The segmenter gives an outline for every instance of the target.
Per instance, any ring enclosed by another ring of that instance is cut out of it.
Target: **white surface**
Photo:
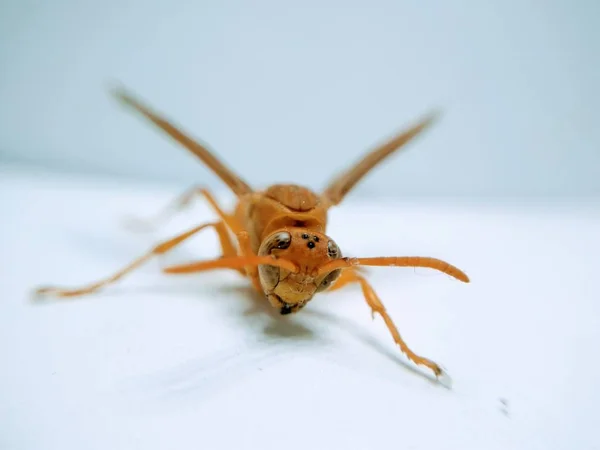
[[[122,111],[106,94],[106,82],[119,79],[157,108],[215,148],[222,157],[256,184],[273,178],[302,180],[314,187],[321,186],[343,162],[356,159],[365,150],[434,107],[444,111],[441,121],[403,157],[363,182],[356,192],[395,195],[567,195],[600,193],[600,128],[597,124],[599,102],[600,1],[526,1],[518,0],[454,1],[380,0],[369,2],[328,1],[280,2],[275,0],[210,2],[128,0],[31,2],[26,0],[2,0],[0,7],[0,158],[29,162],[55,168],[193,183],[200,178],[215,183],[188,155],[130,113]]]
[[[135,235],[119,227],[124,214],[151,215],[177,192],[88,180],[19,175],[8,170],[0,174],[0,206],[2,213],[0,319],[0,447],[4,450],[45,449],[291,449],[475,449],[572,450],[600,448],[597,425],[600,316],[598,277],[600,246],[600,203],[572,205],[385,204],[368,205],[350,201],[333,212],[330,232],[346,253],[357,255],[427,255],[441,257],[467,271],[473,282],[467,285],[428,270],[372,269],[370,278],[412,349],[444,365],[454,379],[450,392],[404,364],[405,359],[395,347],[380,318],[373,321],[357,287],[321,296],[295,317],[274,315],[249,296],[245,280],[227,272],[173,278],[158,273],[159,262],[150,263],[117,285],[83,299],[38,305],[28,302],[28,291],[38,284],[78,285],[105,276],[141,254],[158,240],[195,223],[213,219],[207,207],[200,203],[154,235]],[[207,231],[168,258],[171,263],[216,255],[216,239]]]

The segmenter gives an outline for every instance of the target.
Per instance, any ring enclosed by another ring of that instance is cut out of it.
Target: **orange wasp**
[[[297,184],[274,184],[263,190],[255,190],[216,158],[213,153],[124,89],[120,87],[113,92],[116,98],[133,109],[194,154],[216,174],[238,198],[233,212],[224,212],[207,189],[194,188],[177,199],[174,204],[177,209],[183,208],[196,195],[204,196],[220,220],[194,227],[186,232],[158,244],[153,249],[107,279],[76,289],[48,287],[38,289],[35,293],[67,297],[89,294],[120,279],[154,256],[164,254],[203,229],[213,227],[221,241],[222,257],[163,268],[165,274],[186,274],[218,269],[236,270],[251,281],[254,287],[275,308],[283,315],[299,312],[319,292],[336,290],[352,283],[358,283],[371,310],[382,317],[396,344],[415,364],[429,367],[438,378],[445,374],[438,364],[413,352],[404,341],[375,291],[361,273],[360,267],[371,266],[425,267],[441,271],[465,283],[469,282],[467,275],[457,268],[439,259],[428,257],[344,257],[336,242],[326,234],[328,212],[330,208],[339,204],[354,186],[378,164],[414,138],[433,122],[435,115],[430,115],[368,153],[354,165],[334,179],[320,195]]]

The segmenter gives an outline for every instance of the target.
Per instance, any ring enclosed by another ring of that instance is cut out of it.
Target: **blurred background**
[[[600,125],[600,3],[596,0],[442,0],[306,1],[0,0],[0,365],[0,450],[210,448],[312,449],[357,448],[528,450],[599,450],[597,415],[600,392],[592,374],[600,370],[596,355],[600,341]],[[72,301],[29,302],[31,290],[42,285],[78,287],[110,275],[163,240],[216,216],[203,200],[150,235],[121,227],[124,216],[153,217],[172,197],[197,184],[233,199],[222,183],[185,149],[109,96],[109,87],[119,83],[210,148],[254,187],[289,181],[318,189],[374,146],[436,109],[443,113],[437,123],[363,180],[331,218],[327,231],[349,256],[416,255],[439,257],[464,270],[473,282],[467,285],[427,269],[373,268],[367,275],[413,351],[446,366],[456,385],[451,392],[432,382],[401,355],[380,317],[373,321],[358,285],[314,300],[301,314],[283,317],[251,294],[246,280],[226,270],[186,277],[161,276],[166,265],[216,257],[221,248],[211,231],[178,248],[94,295]]]
[[[110,98],[107,87],[116,80],[195,136],[208,143],[231,166],[253,184],[264,185],[277,181],[296,181],[318,189],[338,170],[360,157],[365,151],[435,108],[443,111],[442,119],[405,152],[361,183],[354,195],[488,197],[559,197],[590,196],[600,193],[600,129],[597,125],[600,65],[600,3],[589,0],[503,1],[342,1],[283,3],[272,0],[207,2],[169,1],[70,1],[1,0],[0,7],[0,163],[9,168],[35,167],[39,169],[185,186],[197,183],[222,188],[222,184],[188,153]]]

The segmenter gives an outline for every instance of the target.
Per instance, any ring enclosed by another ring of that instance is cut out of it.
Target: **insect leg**
[[[187,274],[219,269],[231,269],[244,268],[250,266],[255,267],[261,265],[270,265],[292,271],[297,271],[298,267],[290,261],[270,256],[259,256],[255,255],[247,256],[239,255],[234,257],[220,258],[211,260],[197,261],[179,265],[164,268],[163,272],[170,274]]]
[[[356,268],[348,269],[342,272],[342,273],[332,286],[329,287],[326,292],[330,292],[335,291],[347,286],[349,284],[358,282],[357,278],[359,269],[363,269],[361,266]]]
[[[232,238],[226,225],[223,221],[221,221],[214,224],[214,228],[217,234],[219,239],[222,252],[222,258],[226,258],[231,257],[238,255],[238,251],[234,244]],[[246,272],[242,269],[235,269],[242,275],[246,275]]]
[[[211,193],[206,188],[195,187],[184,194],[180,199],[188,203],[194,195],[198,195],[203,196],[221,220],[219,227],[217,230],[225,255],[225,248],[231,249],[229,254],[232,255],[236,254],[233,243],[229,234],[229,230],[236,234],[239,246],[239,254],[243,256],[254,256],[252,250],[247,232],[243,228],[233,215],[225,213]],[[259,280],[257,267],[251,265],[244,268],[240,268],[236,269],[242,274],[248,276],[251,280],[255,288],[259,292],[263,292]]]
[[[225,223],[231,222],[231,217],[223,212],[212,195],[204,188],[197,186],[193,186],[178,196],[169,203],[152,218],[145,219],[135,218],[128,218],[126,222],[129,228],[139,231],[150,231],[157,228],[160,223],[164,223],[171,219],[176,214],[184,210],[189,207],[194,199],[201,196],[204,197]]]
[[[213,227],[219,231],[219,223],[207,223],[193,228],[184,233],[162,242],[157,245],[151,250],[108,278],[77,289],[67,289],[52,287],[46,287],[38,288],[34,293],[38,295],[53,295],[59,297],[69,297],[85,295],[96,291],[105,286],[113,283],[117,281],[127,274],[131,272],[153,257],[164,254],[195,234],[204,229],[209,227]],[[224,247],[224,252],[228,251]]]
[[[248,233],[246,231],[242,231],[237,234],[238,242],[240,246],[240,251],[241,255],[246,256],[252,256],[253,253]],[[253,286],[258,293],[263,293],[263,291],[258,273],[258,267],[256,266],[247,265],[244,269],[247,277],[251,279]]]
[[[164,273],[174,274],[191,273],[202,271],[228,267],[237,270],[250,279],[256,291],[262,294],[264,292],[262,288],[258,274],[258,265],[253,262],[258,256],[253,253],[247,232],[243,231],[237,234],[238,241],[240,248],[240,252],[238,258],[222,258],[223,261],[216,260],[210,261],[201,261],[175,266],[163,268]],[[225,266],[222,264],[227,264],[227,260],[232,264],[238,264],[234,267],[230,266]],[[247,261],[248,263],[241,266],[239,264],[240,261]],[[288,269],[293,268],[292,263]]]
[[[359,283],[366,301],[371,310],[373,318],[376,313],[382,317],[395,342],[411,361],[418,365],[423,365],[431,369],[438,378],[446,374],[438,364],[413,352],[403,340],[396,326],[387,312],[383,304],[372,287],[365,278],[355,271],[351,270],[345,270],[340,276],[337,281],[329,290],[330,291],[339,289],[351,283]]]
[[[225,225],[236,235],[239,247],[239,254],[243,256],[254,256],[247,231],[244,230],[242,225],[237,221],[235,217],[224,212],[210,192],[205,189],[199,189],[199,193],[205,198]],[[259,282],[257,266],[248,266],[244,269],[238,269],[241,273],[246,275],[251,279],[254,286],[259,292],[263,292]],[[229,235],[225,229],[224,231],[229,238]]]
[[[182,210],[191,203],[194,197],[203,196],[221,219],[214,227],[218,235],[223,253],[223,256],[235,256],[237,252],[230,234],[228,228],[235,230],[239,228],[234,218],[223,211],[209,191],[203,188],[196,186],[188,190],[178,197],[165,208],[152,220],[145,221],[138,219],[129,220],[129,224],[134,226],[139,229],[144,228],[147,230],[156,226],[158,222],[167,220],[176,213]],[[246,274],[242,268],[237,271],[244,275]]]
[[[157,228],[161,222],[166,222],[177,213],[182,211],[187,207],[189,207],[193,199],[198,195],[201,188],[194,186],[181,194],[175,198],[169,203],[152,218],[143,219],[132,217],[126,219],[126,223],[128,227],[137,231],[150,231]]]
[[[243,226],[238,222],[234,216],[229,214],[225,213],[211,193],[207,190],[202,188],[203,189],[199,189],[199,193],[204,196],[207,201],[216,213],[220,218],[234,234],[239,235],[239,233],[244,232]]]

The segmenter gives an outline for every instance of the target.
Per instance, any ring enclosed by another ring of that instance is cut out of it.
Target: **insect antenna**
[[[317,269],[317,276],[322,275],[337,269],[345,269],[363,266],[396,267],[421,267],[434,269],[447,274],[465,283],[469,283],[470,279],[465,273],[456,267],[438,258],[410,256],[408,257],[381,257],[359,258],[351,258],[347,257],[328,262]]]

